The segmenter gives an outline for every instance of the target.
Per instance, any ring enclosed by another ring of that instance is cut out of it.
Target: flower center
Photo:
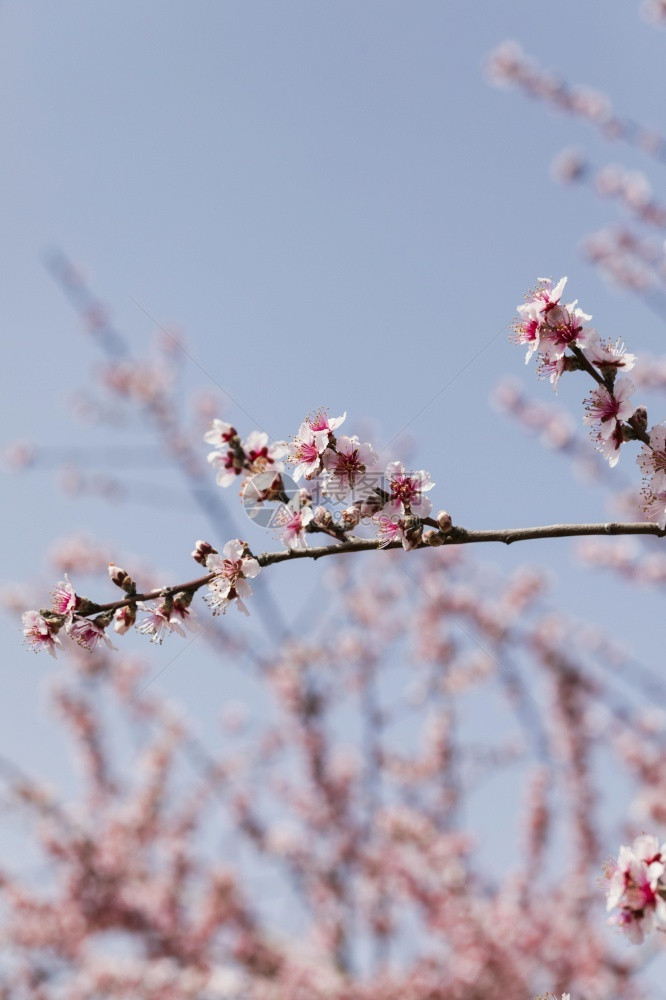
[[[391,480],[391,493],[393,498],[407,505],[417,496],[420,491],[417,485],[411,477],[400,477]]]

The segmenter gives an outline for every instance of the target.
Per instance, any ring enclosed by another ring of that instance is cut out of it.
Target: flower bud
[[[128,594],[135,592],[135,586],[133,581],[126,571],[111,562],[108,567],[109,576],[112,582]]]
[[[389,499],[389,494],[375,486],[374,492],[366,498],[359,502],[360,511],[363,517],[373,517],[381,511]]]
[[[646,431],[648,420],[647,409],[643,406],[639,406],[634,412],[629,422],[637,431],[642,432]]]
[[[113,610],[109,610],[97,616],[93,619],[93,623],[101,629],[106,629],[113,619],[114,618],[114,614]]]
[[[355,506],[351,506],[342,512],[340,522],[341,527],[346,531],[351,530],[359,524],[361,519],[361,512],[359,508]]]
[[[432,547],[437,547],[444,544],[444,538],[440,532],[433,530],[426,531],[423,536],[423,542]]]
[[[135,605],[130,605],[116,609],[114,617],[114,629],[117,634],[124,634],[135,624],[137,610]]]
[[[208,555],[216,553],[216,550],[207,542],[202,540],[198,540],[195,545],[195,548],[191,554],[194,560],[205,566]]]
[[[190,591],[179,591],[175,596],[173,601],[174,605],[181,609],[187,608],[191,605],[193,598],[193,593]]]
[[[332,515],[330,511],[323,507],[320,506],[315,509],[312,523],[318,527],[326,529],[330,527],[332,523]]]
[[[404,539],[408,545],[404,547],[408,550],[415,548],[421,543],[423,532],[423,525],[420,519],[412,515],[407,515],[402,522],[404,526]]]
[[[444,533],[448,533],[452,527],[452,519],[449,513],[443,510],[438,512],[437,517],[437,522],[441,532]]]

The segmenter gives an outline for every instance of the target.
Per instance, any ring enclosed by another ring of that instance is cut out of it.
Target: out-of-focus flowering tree
[[[244,510],[256,524],[272,509],[265,554],[229,532],[218,550],[204,540],[193,547],[199,577],[167,585],[140,557],[112,552],[95,540],[65,539],[54,551],[55,588],[50,608],[23,613],[26,643],[57,657],[52,703],[78,758],[82,778],[77,796],[61,796],[8,760],[2,762],[6,801],[26,816],[26,830],[42,862],[36,875],[19,875],[7,864],[0,871],[3,956],[0,997],[34,1000],[102,1000],[474,1000],[570,996],[576,1000],[638,1000],[649,995],[642,974],[666,926],[664,729],[666,684],[593,623],[578,620],[553,602],[547,570],[528,566],[505,576],[478,557],[474,542],[585,533],[580,556],[640,584],[664,587],[666,563],[660,544],[666,522],[665,363],[641,357],[640,344],[597,333],[577,302],[564,302],[564,281],[541,281],[520,308],[513,335],[555,388],[562,377],[590,378],[583,414],[565,417],[506,383],[497,389],[497,404],[604,485],[623,519],[612,528],[561,526],[529,531],[466,532],[445,510],[433,513],[437,485],[394,455],[382,464],[376,450],[323,410],[306,419],[290,441],[277,442],[250,428],[240,432],[204,401],[193,429],[181,420],[176,376],[179,342],[167,333],[158,357],[137,360],[74,268],[58,255],[51,268],[107,356],[95,396],[80,401],[119,420],[137,412],[157,433],[161,457],[179,468],[202,515],[225,531],[227,487],[241,487]],[[207,642],[226,664],[256,679],[263,710],[250,721],[239,706],[226,709],[221,747],[205,745],[154,678],[149,643]],[[567,88],[505,45],[491,60],[492,73],[663,158],[666,142],[614,114],[605,97]],[[276,627],[276,612],[256,577],[296,558],[308,574],[313,541],[329,546],[328,590],[295,628]],[[590,251],[616,281],[653,298],[664,273],[663,253],[628,229]],[[665,227],[666,216],[643,179],[606,169],[593,176],[598,193],[622,199],[642,225]],[[118,469],[129,451],[102,476],[69,469],[66,489],[132,499]],[[513,854],[498,852],[495,832],[499,813],[513,813]],[[44,600],[25,588],[5,593],[5,605],[16,613]],[[588,164],[570,155],[558,168],[568,181],[592,179]],[[630,815],[615,816],[612,790],[620,780],[633,790]],[[36,448],[15,447],[11,459],[20,468],[50,460]],[[124,651],[123,636],[134,628],[145,638],[144,655]],[[493,712],[493,732],[479,732],[475,719],[480,710]],[[656,419],[632,395],[654,391]],[[614,467],[633,447],[639,468]],[[654,20],[665,17],[662,4],[645,8]],[[356,553],[375,548],[372,564]],[[228,609],[251,612],[250,624]],[[276,534],[285,548],[270,552]]]

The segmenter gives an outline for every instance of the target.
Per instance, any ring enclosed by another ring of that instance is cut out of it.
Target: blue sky
[[[5,445],[22,438],[50,446],[93,445],[98,432],[71,421],[67,402],[74,387],[87,385],[99,357],[44,265],[44,255],[58,246],[81,268],[138,356],[148,353],[158,323],[178,326],[196,363],[183,362],[183,389],[225,387],[230,398],[225,415],[245,434],[259,425],[277,439],[294,434],[305,415],[320,405],[349,414],[347,429],[369,425],[378,448],[405,431],[413,441],[414,465],[428,470],[438,485],[430,496],[466,528],[605,519],[604,492],[572,479],[564,465],[492,410],[488,399],[498,378],[510,373],[545,402],[553,395],[523,364],[523,352],[507,343],[507,327],[524,292],[541,275],[569,275],[569,287],[606,337],[623,336],[634,353],[662,348],[662,322],[641,305],[606,286],[579,253],[580,237],[608,221],[610,209],[584,192],[561,189],[549,179],[550,160],[565,146],[581,145],[598,164],[611,160],[655,171],[638,153],[609,145],[583,125],[487,84],[482,64],[493,47],[509,37],[568,80],[608,91],[619,112],[663,128],[664,36],[640,20],[637,3],[561,2],[555,7],[526,0],[432,2],[309,2],[90,3],[5,0],[0,9],[0,102],[3,297]],[[4,478],[3,574],[8,582],[44,574],[44,552],[54,538],[85,529],[125,553],[135,550],[176,578],[189,578],[191,543],[205,533],[197,512],[110,504],[62,495],[48,471]],[[568,542],[554,541],[483,553],[504,571],[529,560],[547,561],[568,610],[610,625],[653,667],[663,661],[653,626],[660,602],[577,568]],[[0,642],[6,671],[0,749],[35,769],[55,767],[51,731],[43,721],[41,687],[52,663],[23,653],[15,622],[3,618]],[[160,681],[204,727],[230,691],[216,664],[194,652],[163,673]],[[320,578],[318,566],[278,567],[270,586],[288,618]],[[559,395],[578,421],[587,385],[572,381]],[[146,467],[135,478],[180,489],[177,480]],[[165,647],[155,653],[156,671],[174,654]],[[623,471],[639,480],[631,455]],[[617,623],[618,602],[632,613]],[[106,444],[124,440],[105,430]],[[150,439],[139,426],[135,443]]]

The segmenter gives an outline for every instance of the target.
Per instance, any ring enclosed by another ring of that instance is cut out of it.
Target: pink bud
[[[194,560],[205,566],[207,557],[211,554],[215,554],[217,550],[214,549],[210,543],[199,539],[195,544],[195,548],[191,554]]]
[[[136,586],[133,580],[125,570],[110,562],[108,569],[110,578],[114,584],[122,589],[128,595],[133,596],[136,592]]]
[[[331,527],[332,522],[332,515],[330,511],[321,506],[314,509],[313,523],[318,527],[323,528]]]
[[[134,624],[136,620],[136,605],[129,605],[116,610],[114,617],[114,629],[117,634],[125,634]]]
[[[452,524],[452,519],[449,513],[445,511],[440,511],[437,515],[437,522],[440,529],[443,533],[447,533],[451,530]]]
[[[341,519],[341,527],[345,530],[350,530],[357,526],[361,519],[361,512],[359,508],[355,506],[351,506],[342,512]]]

